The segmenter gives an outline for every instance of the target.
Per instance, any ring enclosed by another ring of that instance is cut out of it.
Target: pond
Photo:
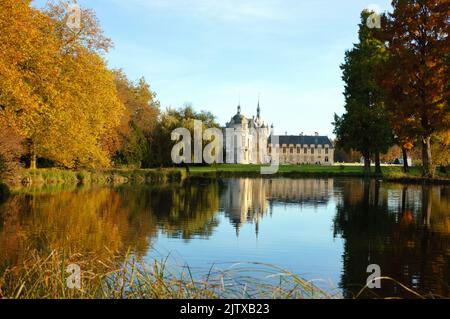
[[[130,248],[135,254],[149,262],[169,256],[171,265],[188,265],[195,275],[206,274],[212,266],[226,269],[240,262],[252,262],[265,263],[285,268],[326,289],[337,289],[343,297],[351,298],[367,283],[367,267],[372,264],[379,265],[383,276],[391,277],[421,293],[450,297],[450,187],[444,186],[408,185],[341,178],[326,179],[252,178],[233,178],[220,180],[197,179],[174,185],[126,186],[111,188],[78,188],[47,193],[31,192],[13,195],[0,204],[0,272],[6,268],[20,263],[31,249],[36,249],[43,255],[55,249],[64,249],[72,252],[104,254],[108,251],[125,252]],[[385,297],[389,296],[412,297],[409,293],[392,281],[383,281],[380,289],[373,290],[377,296]]]

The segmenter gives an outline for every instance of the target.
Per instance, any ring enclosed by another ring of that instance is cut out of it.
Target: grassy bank
[[[51,185],[55,186],[62,185],[117,185],[131,183],[152,183],[173,182],[182,181],[186,176],[185,171],[178,169],[152,169],[146,170],[142,169],[120,169],[98,170],[84,170],[78,171],[55,169],[38,169],[36,170],[25,170],[21,171],[18,183],[19,186],[28,186],[37,187],[45,185]]]
[[[201,278],[194,278],[189,268],[182,271],[171,271],[167,261],[154,261],[152,265],[145,264],[128,255],[124,257],[112,257],[106,260],[95,256],[75,254],[69,255],[54,251],[44,258],[35,253],[30,253],[30,258],[17,266],[4,270],[0,276],[0,298],[17,299],[153,299],[216,299],[220,298],[273,299],[278,298],[327,299],[341,297],[320,289],[313,284],[286,270],[274,266],[253,263],[241,264],[236,264],[228,270],[220,270],[210,269],[209,273]],[[72,264],[77,264],[81,270],[81,289],[70,289],[67,284],[70,274],[67,267]]]
[[[275,176],[290,177],[364,177],[364,171],[362,166],[342,165],[328,166],[306,165],[282,165]],[[190,167],[191,176],[208,177],[214,178],[239,176],[246,177],[261,177],[260,171],[261,165],[245,165],[227,164],[225,165],[220,165],[204,167]],[[411,183],[425,182],[446,184],[450,183],[450,175],[437,172],[435,179],[426,179],[422,178],[422,173],[420,168],[416,167],[411,168],[409,173],[404,173],[401,166],[386,166],[382,168],[383,174],[382,178],[387,181]],[[372,177],[377,178],[381,178],[375,175],[375,171],[372,167]],[[267,175],[267,177],[272,177],[275,175]]]
[[[223,164],[210,166],[193,166],[189,168],[189,173],[183,168],[149,169],[121,169],[87,170],[76,171],[55,169],[22,170],[13,188],[16,189],[25,186],[38,188],[43,186],[57,188],[62,186],[67,187],[83,185],[118,185],[130,183],[144,184],[172,182],[179,182],[189,177],[198,178],[256,177],[318,177],[322,178],[343,177],[364,177],[363,166],[326,166],[304,165],[284,165],[279,167],[279,171],[274,175],[261,175],[261,165],[245,165]],[[404,173],[401,167],[395,166],[387,166],[382,168],[383,172],[383,180],[402,183],[423,183],[450,184],[450,178],[449,174],[438,173],[434,179],[422,179],[420,168],[415,167],[411,169],[409,173]],[[1,186],[0,193],[7,192],[7,187]],[[372,177],[381,178],[373,173]]]

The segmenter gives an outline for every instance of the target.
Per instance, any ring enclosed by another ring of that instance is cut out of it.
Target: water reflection
[[[131,247],[134,253],[140,256],[145,255],[151,247],[152,239],[157,237],[158,231],[162,231],[164,235],[176,238],[189,239],[196,235],[204,237],[210,236],[213,228],[217,226],[216,215],[218,211],[218,186],[216,182],[203,182],[194,184],[174,185],[159,187],[138,187],[80,189],[73,191],[63,191],[47,194],[21,194],[12,196],[0,206],[0,269],[23,262],[30,250],[36,250],[44,255],[54,250],[64,249],[67,253],[92,253],[100,257],[110,255],[110,251],[123,254]]]
[[[256,236],[259,232],[259,226],[261,219],[268,214],[272,215],[274,205],[279,204],[287,205],[288,204],[301,205],[299,206],[309,205],[316,207],[327,204],[333,192],[333,187],[334,183],[333,179],[228,179],[222,182],[223,188],[220,197],[220,207],[225,213],[225,215],[236,229],[237,236],[242,225],[249,223],[255,224]]]
[[[352,181],[352,183],[344,182],[337,182],[338,194],[337,211],[334,223],[335,236],[342,236],[345,240],[343,260],[343,271],[341,285],[347,298],[354,296],[365,282],[367,278],[365,271],[368,264],[377,264],[381,266],[383,276],[389,276],[424,294],[432,293],[436,295],[449,297],[450,269],[450,217],[448,188],[428,186],[420,186],[382,185],[377,182]],[[383,281],[381,290],[368,291],[365,296],[377,295],[383,297],[396,296],[413,297],[393,282]]]
[[[205,263],[220,260],[236,262],[251,255],[252,261],[262,261],[288,267],[298,273],[311,275],[315,279],[329,274],[341,288],[345,297],[352,297],[365,283],[368,275],[366,271],[368,264],[380,264],[384,276],[390,276],[423,293],[430,293],[450,297],[450,204],[449,187],[429,186],[409,186],[351,179],[244,179],[200,180],[175,185],[82,189],[45,193],[16,194],[0,204],[0,270],[23,261],[31,249],[44,254],[62,248],[67,252],[94,253],[100,258],[109,251],[124,253],[131,247],[138,256],[149,256],[152,247],[162,241],[171,248],[183,250],[186,263]],[[382,289],[375,291],[379,296],[411,296],[393,283],[383,282]]]

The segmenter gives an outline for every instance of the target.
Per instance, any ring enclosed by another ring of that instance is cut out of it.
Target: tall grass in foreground
[[[126,298],[139,299],[198,299],[239,298],[249,299],[256,298],[270,299],[281,298],[336,298],[341,297],[324,291],[313,284],[281,268],[263,264],[237,264],[225,271],[216,270],[212,267],[208,274],[201,279],[194,278],[190,268],[185,268],[181,271],[176,273],[170,271],[166,260],[160,261],[155,261],[150,265],[146,265],[129,254],[124,258],[111,258],[107,261],[98,259],[94,256],[84,255],[75,255],[67,256],[63,253],[54,251],[44,258],[35,253],[30,254],[29,259],[14,267],[6,269],[0,277],[0,298],[29,299],[122,299]],[[81,283],[81,290],[69,289],[67,285],[68,274],[66,266],[73,263],[78,264],[82,270]]]
[[[213,268],[201,279],[195,278],[188,266],[182,271],[175,273],[169,270],[167,259],[160,261],[154,260],[151,265],[147,265],[128,254],[124,257],[111,257],[107,261],[98,259],[93,255],[84,255],[76,254],[68,256],[62,252],[54,251],[44,258],[35,253],[30,254],[29,259],[14,267],[5,269],[0,276],[0,298],[17,299],[220,299],[224,298],[231,299],[338,299],[343,298],[340,292],[327,291],[318,287],[312,282],[304,280],[299,276],[279,267],[261,263],[243,263],[235,264],[227,270],[217,270]],[[66,267],[74,262],[82,268],[81,281],[81,289],[69,289],[67,282],[69,274]],[[436,296],[423,296],[391,278],[384,277],[380,280],[392,281],[410,294],[411,298],[440,298]],[[368,290],[366,285],[354,298],[381,298],[374,293],[367,295]]]

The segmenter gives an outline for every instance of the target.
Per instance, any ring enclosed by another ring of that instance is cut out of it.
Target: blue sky
[[[237,105],[240,99],[243,113],[249,117],[255,115],[258,97],[261,96],[262,117],[270,124],[274,123],[277,134],[319,133],[332,136],[334,113],[343,114],[343,85],[339,66],[343,62],[345,53],[357,39],[357,28],[361,11],[366,7],[376,5],[382,10],[390,9],[390,1],[386,0],[143,0],[78,0],[81,6],[94,9],[106,34],[114,40],[115,47],[106,57],[110,67],[123,69],[132,80],[144,76],[157,94],[163,108],[170,106],[179,107],[189,102],[198,110],[208,110],[214,113],[222,125],[236,113]],[[46,1],[35,1],[37,7]]]

